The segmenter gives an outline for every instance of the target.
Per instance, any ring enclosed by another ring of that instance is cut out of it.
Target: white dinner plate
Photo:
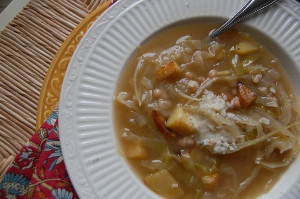
[[[73,55],[64,78],[59,105],[59,129],[63,155],[70,178],[80,198],[97,199],[106,199],[123,198],[128,199],[157,198],[159,197],[151,192],[135,175],[122,157],[117,152],[117,142],[114,130],[114,125],[112,109],[113,105],[112,101],[116,84],[124,65],[139,44],[152,35],[167,25],[184,20],[205,17],[212,17],[227,18],[232,16],[242,7],[246,0],[120,0],[100,16],[85,35],[76,49]],[[299,81],[300,73],[300,6],[295,0],[282,0],[268,11],[245,22],[240,28],[252,32],[252,36],[272,51],[275,56],[282,62],[292,81],[296,90],[298,97],[300,96],[300,85]],[[289,199],[300,198],[300,158],[297,158],[270,192],[262,197],[272,199],[276,198]]]

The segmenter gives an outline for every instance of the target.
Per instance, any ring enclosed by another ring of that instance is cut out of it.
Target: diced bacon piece
[[[167,64],[161,67],[160,69],[156,71],[156,76],[157,74],[158,79],[163,80],[179,72],[180,70],[180,68],[176,62],[172,61]]]
[[[248,107],[255,102],[257,97],[255,93],[245,85],[240,82],[238,84],[238,96],[240,100],[241,104],[243,108],[247,108]]]
[[[159,112],[155,110],[152,111],[152,116],[155,124],[158,129],[163,135],[168,136],[173,138],[176,137],[175,133],[170,131],[166,126],[166,120],[164,116]]]

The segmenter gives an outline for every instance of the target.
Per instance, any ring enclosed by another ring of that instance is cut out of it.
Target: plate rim
[[[70,130],[73,125],[69,126],[64,125],[69,122],[72,124],[76,123],[73,117],[76,115],[76,111],[72,108],[74,99],[69,96],[66,96],[66,93],[70,94],[70,91],[66,92],[69,88],[72,81],[82,74],[74,74],[78,69],[82,71],[80,67],[84,67],[91,52],[99,40],[107,31],[112,24],[125,12],[131,9],[134,5],[146,1],[144,0],[122,0],[113,5],[113,6],[102,14],[95,22],[87,32],[80,42],[73,55],[70,62],[63,82],[59,105],[59,113],[60,123],[59,127],[61,142],[63,156],[72,182],[77,192],[80,197],[97,198],[97,194],[88,185],[88,180],[83,171],[82,165],[80,163],[80,158],[74,153],[78,140],[71,140],[75,143],[70,144],[70,140],[67,140],[67,136],[69,138],[75,139],[74,136],[70,135],[74,129]],[[156,196],[149,192],[149,198]],[[73,96],[79,93],[73,91]],[[74,85],[79,85],[78,80]],[[184,2],[190,2],[193,0],[187,0]],[[154,2],[158,0],[147,0]],[[74,159],[75,157],[75,163],[79,163],[74,165]]]

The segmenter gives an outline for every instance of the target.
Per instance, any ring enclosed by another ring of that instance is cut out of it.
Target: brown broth
[[[161,160],[161,152],[166,150],[167,146],[172,150],[176,152],[177,148],[176,143],[173,139],[165,138],[155,127],[153,120],[149,119],[151,113],[145,113],[148,125],[137,127],[136,116],[134,112],[116,100],[114,102],[114,116],[116,133],[119,143],[120,151],[141,181],[153,171],[142,166],[142,161]],[[117,94],[123,91],[127,92],[129,96],[134,96],[134,84],[133,80],[134,72],[138,63],[138,58],[146,53],[153,52],[159,52],[174,45],[177,39],[186,35],[190,35],[193,40],[201,40],[205,39],[210,31],[217,27],[212,24],[194,23],[189,24],[182,24],[170,27],[152,37],[139,47],[131,57],[120,77],[115,93]],[[253,161],[253,156],[256,155],[255,151],[260,150],[264,147],[264,142],[228,155],[212,155],[221,163],[215,163],[222,166],[230,165],[234,170],[239,179],[246,179],[257,165]],[[227,198],[235,198],[248,199],[256,198],[262,194],[267,193],[279,179],[286,167],[272,170],[261,168],[258,175],[254,179],[249,186],[238,195],[233,197],[229,194]],[[282,74],[280,82],[293,100],[292,102],[296,110],[293,116],[293,121],[299,121],[299,114],[297,102],[293,89],[279,61],[275,58],[264,48],[259,48],[260,57],[255,61],[270,68],[274,68]],[[131,139],[123,139],[124,128],[133,133],[139,137],[148,138],[145,140],[154,140],[153,143],[145,144],[142,140],[142,144],[146,153],[145,157],[133,158],[127,157],[126,152],[132,144]],[[242,40],[247,40],[252,41],[253,39],[245,34],[232,33],[235,37],[233,38],[230,32],[223,36],[227,43],[226,47],[236,45],[237,41]],[[231,87],[218,84],[209,88],[217,93],[230,93]],[[198,69],[197,67],[191,66],[191,72],[194,74],[199,74],[203,76],[207,76],[212,67]],[[223,184],[234,184],[225,173],[221,172],[216,190]],[[184,194],[181,198],[192,198],[187,193],[191,192],[189,187],[179,182]],[[222,71],[228,68],[228,64],[218,66],[217,70]],[[254,85],[251,79],[247,79],[243,82],[250,87]],[[170,97],[176,104],[186,102],[174,97]],[[209,157],[211,153],[203,148],[203,153],[208,154],[204,157]],[[176,82],[176,76],[167,80],[172,83]],[[247,114],[247,109],[238,112],[242,114]],[[203,192],[213,192],[201,187]],[[205,64],[215,65],[214,60],[210,63]],[[274,110],[274,113],[279,110],[270,108],[270,110]],[[145,112],[147,110],[143,109],[139,111]],[[155,88],[158,84],[153,83]],[[226,55],[224,59],[229,59]],[[170,109],[174,108],[173,104]],[[251,105],[255,106],[259,107],[259,105]],[[156,170],[162,169],[158,167]],[[177,151],[178,155],[181,152]]]

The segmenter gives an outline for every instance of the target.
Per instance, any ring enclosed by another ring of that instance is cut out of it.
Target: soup
[[[121,75],[115,94],[114,103],[115,124],[121,153],[131,166],[137,175],[152,191],[165,198],[203,198],[207,199],[228,198],[256,198],[260,195],[269,191],[289,164],[293,161],[299,150],[299,108],[296,96],[287,76],[280,65],[279,61],[270,54],[265,48],[254,40],[249,34],[235,30],[229,30],[221,36],[213,41],[205,41],[209,32],[216,27],[211,24],[202,24],[192,23],[178,25],[169,28],[152,37],[139,47],[130,59]]]

